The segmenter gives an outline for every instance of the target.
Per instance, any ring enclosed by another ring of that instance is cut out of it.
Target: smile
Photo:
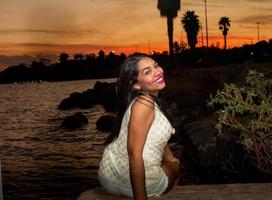
[[[165,82],[164,79],[164,77],[162,76],[154,82],[158,83],[162,83]]]

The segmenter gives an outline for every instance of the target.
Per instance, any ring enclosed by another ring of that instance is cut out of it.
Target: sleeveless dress
[[[135,98],[129,106],[124,115],[121,126],[119,136],[109,145],[105,148],[99,168],[98,173],[98,177],[101,184],[109,191],[116,194],[122,194],[128,196],[133,197],[133,193],[130,178],[129,163],[127,147],[128,124],[130,117],[131,107],[135,100]],[[161,167],[161,165],[164,149],[171,135],[173,128],[156,103],[155,104],[155,116],[147,136],[143,151],[143,158],[145,170],[145,179],[146,189],[148,197],[153,196],[160,196],[166,189],[168,185],[168,178]]]

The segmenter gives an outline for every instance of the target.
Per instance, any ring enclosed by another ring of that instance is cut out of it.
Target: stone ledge
[[[158,198],[148,198],[155,200],[180,200],[178,199],[187,200],[272,200],[272,183],[254,183],[250,184],[228,184],[206,185],[191,185],[177,186],[169,193]],[[132,198],[121,196],[113,195],[105,191],[103,188],[100,187],[98,188],[91,189],[84,192],[79,196],[77,200],[128,200]]]

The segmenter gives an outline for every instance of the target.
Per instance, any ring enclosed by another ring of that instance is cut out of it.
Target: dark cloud
[[[272,15],[250,15],[252,16],[247,16],[243,18],[242,18],[239,20],[237,20],[238,23],[249,24],[257,24],[255,23],[260,22],[264,24],[267,23],[271,23],[272,19]]]
[[[132,4],[139,5],[141,3],[146,3],[146,0],[125,0],[127,1],[121,0],[107,0],[109,1],[104,1],[104,3],[110,2],[112,4],[129,4],[127,3]],[[101,0],[88,0],[89,2],[94,3],[100,3],[101,5]]]
[[[41,30],[37,29],[35,30],[33,29],[7,29],[3,30],[0,30],[0,33],[6,34],[6,33],[10,34],[11,33],[40,33],[55,34],[65,34],[70,33],[70,31],[66,31],[54,30],[45,30],[39,29]]]
[[[19,43],[21,44],[16,44],[16,46],[21,46],[38,47],[56,47],[73,48],[81,47],[83,46],[89,48],[87,47],[91,48],[99,46],[95,44],[54,44],[38,43]],[[107,47],[110,45],[98,45],[101,47]]]
[[[192,7],[189,9],[200,8],[198,7],[203,7],[204,10],[204,1],[199,1],[198,3],[192,2],[186,2],[182,3],[181,1],[181,6]],[[209,8],[212,7],[217,8],[222,7],[222,5],[218,3],[212,2],[208,2],[207,0],[207,5]]]
[[[97,33],[97,31],[89,30],[58,30],[54,30],[36,29],[6,29],[4,30],[0,30],[0,34],[4,34],[21,33],[33,33],[50,34],[57,34],[61,35],[65,34],[72,34],[70,35],[77,34],[90,34]]]
[[[272,7],[268,8],[270,7],[263,7],[262,10],[263,11],[267,12],[272,13]]]
[[[0,8],[0,14],[9,14],[11,12],[6,9]]]
[[[247,2],[260,3],[269,3],[272,1],[270,0],[243,0]]]
[[[112,9],[120,9],[121,12],[121,9],[128,9],[132,12],[133,12],[137,11],[141,9],[140,7],[146,7],[148,3],[149,4],[153,4],[153,2],[151,1],[149,2],[145,0],[125,0],[127,1],[121,0],[108,0],[103,2],[105,3],[103,4],[110,4]],[[88,0],[90,3],[95,4],[100,4],[101,6],[101,0]]]
[[[183,6],[193,7],[198,6],[196,7],[201,6],[203,5],[203,2],[194,3],[192,2],[183,2],[185,3],[181,3],[181,6]]]
[[[10,13],[9,12],[9,11],[5,9],[0,8],[0,23],[2,23],[6,22],[6,17],[5,16]]]

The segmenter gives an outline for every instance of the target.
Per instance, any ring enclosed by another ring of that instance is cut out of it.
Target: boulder
[[[82,93],[75,92],[70,94],[68,98],[66,98],[59,104],[58,109],[62,110],[66,110],[76,108],[80,108],[84,109],[85,108],[89,108],[93,106],[94,105],[99,103],[99,100],[96,93],[93,89],[87,89],[89,90],[85,91]]]
[[[109,111],[113,111],[115,110],[116,94],[116,82],[114,82],[110,83],[97,81],[94,86],[94,89],[98,98],[99,98],[99,103],[103,105],[104,105],[105,109]]]
[[[103,116],[102,116],[97,120],[96,124],[97,130],[103,131],[104,132],[108,132],[112,131],[115,118],[113,115],[105,115]]]
[[[77,106],[78,104],[79,99],[81,95],[80,93],[76,92],[72,93],[71,93],[68,98],[66,98],[63,100],[61,102],[58,107],[58,109],[63,110],[65,110],[73,108]]]
[[[95,84],[93,89],[89,89],[81,93],[75,92],[70,94],[69,97],[62,100],[58,107],[58,109],[62,110],[66,110],[76,108],[83,108],[81,109],[89,108],[96,104],[100,104],[104,106],[106,110],[110,111],[114,111],[115,109],[115,87],[116,83],[110,83],[97,81]]]
[[[82,109],[89,108],[96,104],[99,104],[100,102],[100,100],[95,90],[93,89],[87,89],[89,90],[82,92],[84,93],[81,93],[80,99],[79,99],[77,107],[82,108]]]
[[[76,113],[70,116],[65,117],[61,124],[61,126],[65,128],[72,129],[80,128],[84,125],[88,124],[88,118],[81,113],[79,112]]]
[[[184,125],[184,134],[186,139],[186,147],[191,151],[195,158],[197,158],[199,165],[203,167],[207,167],[220,166],[226,161],[230,159],[238,159],[243,157],[241,154],[243,151],[240,143],[238,143],[238,136],[235,134],[231,134],[231,133],[219,135],[218,131],[215,127],[217,121],[218,115],[214,113],[214,115],[198,121],[192,122],[188,124]]]

